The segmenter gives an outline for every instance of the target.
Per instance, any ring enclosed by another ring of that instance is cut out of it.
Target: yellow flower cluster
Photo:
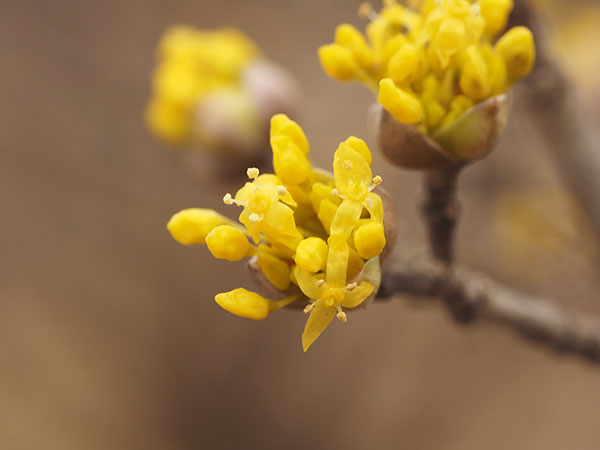
[[[247,174],[250,180],[233,196],[227,193],[223,199],[225,204],[242,207],[239,219],[242,226],[209,209],[186,209],[174,215],[168,223],[168,228],[174,238],[184,245],[205,243],[215,258],[237,261],[255,256],[260,271],[269,283],[288,296],[280,300],[268,300],[256,293],[241,288],[216,295],[215,300],[220,306],[236,315],[253,319],[263,319],[271,312],[298,300],[309,301],[305,311],[310,314],[302,338],[303,350],[307,350],[335,316],[346,322],[345,308],[356,308],[379,287],[358,277],[366,264],[379,264],[379,256],[386,243],[383,225],[383,206],[381,197],[371,190],[381,182],[379,175],[373,178],[370,166],[372,159],[370,151],[363,140],[352,136],[341,143],[335,153],[332,174],[313,168],[308,158],[309,144],[302,129],[284,114],[272,117],[270,135],[275,174],[260,174],[258,168],[249,168]]]
[[[235,115],[241,123],[252,120],[250,101],[240,94],[241,75],[244,68],[259,56],[259,50],[249,38],[237,30],[229,28],[212,31],[197,30],[187,26],[176,26],[167,30],[161,39],[158,48],[158,63],[153,74],[152,84],[153,94],[145,112],[146,123],[157,137],[171,144],[178,145],[185,144],[194,138],[210,142],[215,137],[199,135],[203,132],[194,127],[194,111],[200,102],[207,99],[217,91],[227,96],[228,114]]]
[[[513,6],[513,0],[424,0],[418,12],[388,0],[380,12],[376,13],[367,6],[364,12],[371,20],[366,29],[366,37],[353,26],[348,24],[339,25],[336,30],[334,43],[320,47],[319,54],[322,66],[328,75],[342,81],[357,80],[378,91],[378,101],[395,119],[404,124],[415,124],[426,134],[454,121],[474,104],[507,91],[514,82],[531,71],[536,56],[532,34],[526,27],[514,27],[497,39],[498,34],[504,29]]]

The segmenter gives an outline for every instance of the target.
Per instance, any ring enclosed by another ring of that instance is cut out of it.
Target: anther
[[[255,213],[251,213],[249,216],[249,221],[254,224],[255,224],[261,221],[261,220],[259,215]]]
[[[373,179],[373,183],[376,185],[378,185],[382,183],[382,177],[378,175],[376,175]]]
[[[251,179],[256,179],[259,175],[259,169],[255,167],[252,167],[247,169],[247,176]]]
[[[358,14],[360,18],[367,18],[372,21],[376,20],[378,16],[378,14],[374,11],[372,6],[370,2],[363,2],[359,7]]]
[[[287,194],[288,192],[288,191],[285,186],[279,185],[278,187],[277,185],[276,191],[279,196],[283,196]]]
[[[226,193],[223,198],[223,200],[224,204],[228,205],[232,205],[233,203],[233,199],[230,193]]]
[[[358,285],[356,282],[352,282],[347,285],[346,288],[347,291],[351,291],[355,289]]]
[[[317,287],[322,287],[325,283],[326,282],[322,279],[321,279],[317,281],[316,284]]]
[[[309,313],[315,308],[314,303],[310,303],[304,308],[303,312],[307,314]]]
[[[331,190],[331,195],[336,196],[336,197],[339,196],[339,191],[335,188]]]

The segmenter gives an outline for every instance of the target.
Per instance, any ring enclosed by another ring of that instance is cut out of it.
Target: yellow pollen
[[[258,177],[260,172],[259,173],[259,169],[255,167],[252,167],[247,169],[247,175],[250,179],[254,179]]]
[[[224,204],[228,205],[232,205],[233,204],[233,200],[231,195],[230,193],[226,193],[223,198],[223,200]]]
[[[253,213],[249,215],[249,221],[253,223],[257,223],[261,221],[259,214]]]

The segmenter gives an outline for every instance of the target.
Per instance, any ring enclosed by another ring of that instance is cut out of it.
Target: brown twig
[[[458,164],[445,165],[428,170],[425,174],[425,199],[422,205],[422,211],[425,219],[430,247],[433,256],[446,264],[450,265],[453,260],[454,229],[459,215],[459,206],[456,197],[456,189],[457,179],[462,166]]]
[[[600,236],[600,135],[580,101],[570,80],[566,77],[552,53],[545,38],[545,30],[526,0],[517,0],[511,18],[511,25],[524,25],[531,29],[535,36],[537,54],[536,63],[532,74],[525,79],[520,88],[534,119],[541,130],[546,143],[560,174],[585,210],[598,237]]]
[[[386,266],[378,299],[384,299],[403,294],[415,298],[441,299],[452,305],[462,308],[463,322],[479,320],[502,325],[511,329],[523,336],[553,349],[579,355],[595,363],[600,363],[600,320],[592,318],[566,310],[549,300],[531,295],[503,285],[484,276],[462,268],[449,270],[444,264],[428,259],[423,259],[416,262],[389,262]]]

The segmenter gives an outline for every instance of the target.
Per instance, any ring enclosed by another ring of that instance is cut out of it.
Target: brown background
[[[205,249],[180,247],[164,229],[170,214],[189,206],[215,207],[232,215],[218,199],[237,185],[194,177],[178,157],[150,138],[141,121],[157,39],[165,26],[181,22],[201,27],[240,26],[260,44],[268,55],[290,69],[303,87],[304,107],[300,120],[310,140],[315,164],[328,166],[337,143],[351,134],[367,136],[365,111],[373,97],[362,86],[333,82],[321,72],[315,48],[331,40],[336,23],[354,20],[359,1],[134,1],[3,1],[0,5],[0,230],[0,448],[5,449],[381,449],[595,449],[600,447],[600,377],[597,370],[573,358],[553,355],[499,329],[476,326],[466,329],[453,324],[443,310],[398,300],[374,305],[345,324],[335,323],[306,355],[299,346],[305,316],[286,310],[262,322],[245,321],[222,312],[212,301],[214,293],[249,284],[242,266],[213,260]],[[506,136],[494,156],[472,168],[461,184],[464,213],[458,238],[459,260],[526,289],[594,310],[598,285],[595,256],[582,223],[548,205],[560,198],[558,179],[518,99]],[[533,206],[536,230],[551,232],[558,223],[567,230],[559,248],[511,241],[512,216],[499,220],[497,204],[507,190],[515,194],[538,188],[545,192]],[[373,167],[396,198],[402,221],[398,252],[408,251],[423,239],[415,207],[420,195],[419,176],[390,168],[378,155]]]

